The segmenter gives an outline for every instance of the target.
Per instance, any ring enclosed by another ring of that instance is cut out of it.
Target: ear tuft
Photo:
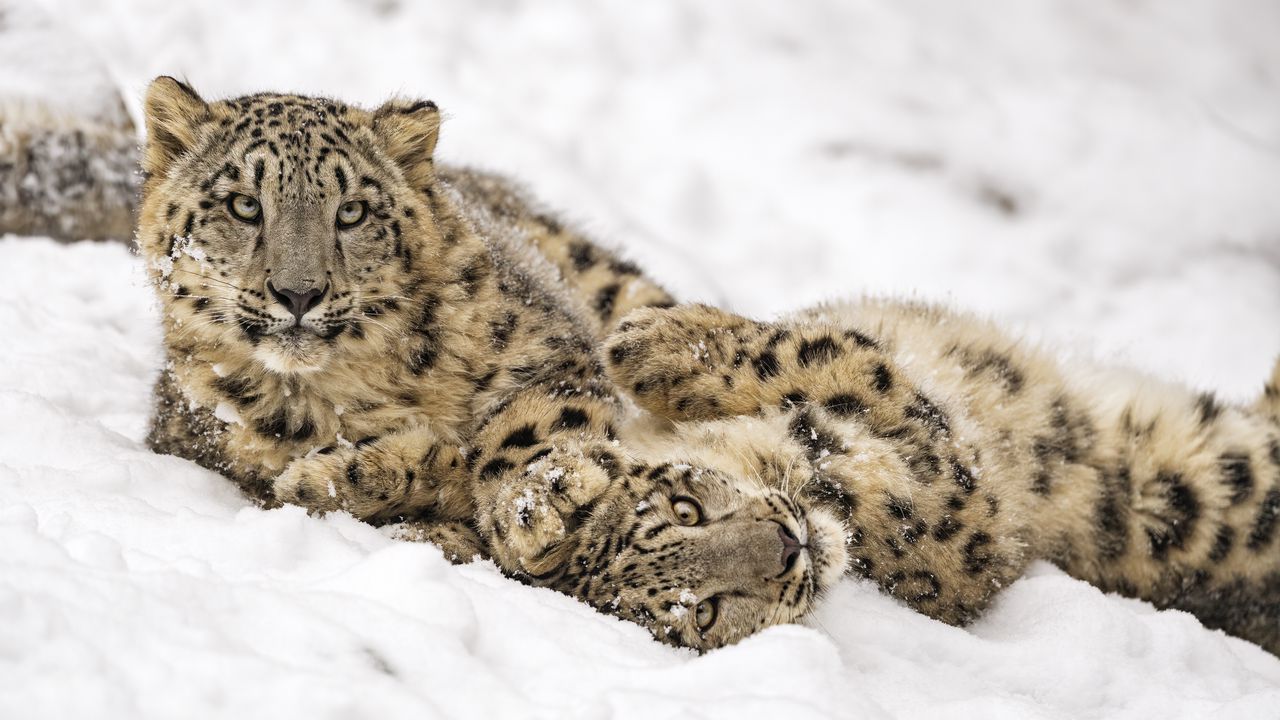
[[[163,175],[172,162],[192,148],[196,138],[196,127],[208,114],[209,108],[206,102],[187,84],[168,76],[159,76],[149,85],[144,105],[147,139],[142,163],[144,172],[154,175]]]
[[[441,118],[438,108],[433,101],[415,101],[391,100],[373,112],[373,127],[389,156],[401,169],[411,184],[416,188],[426,187],[434,180],[433,155],[438,138]]]

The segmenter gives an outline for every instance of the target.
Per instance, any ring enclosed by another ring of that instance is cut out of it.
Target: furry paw
[[[358,519],[367,520],[391,517],[407,491],[403,473],[391,472],[376,462],[376,456],[347,449],[340,449],[326,454],[318,454],[294,460],[274,481],[274,492],[277,500],[301,506],[314,513],[323,513],[340,510],[349,512]]]
[[[736,372],[743,363],[742,343],[759,333],[755,323],[708,306],[686,305],[667,309],[641,309],[630,313],[604,343],[604,357],[609,375],[621,388],[629,392],[647,410],[672,419],[710,419],[723,413],[718,396],[725,395],[724,389],[716,385],[726,373]]]
[[[502,483],[493,497],[491,522],[496,540],[502,546],[493,548],[495,553],[515,562],[522,570],[533,573],[543,572],[554,556],[554,550],[577,526],[576,512],[600,495],[610,484],[610,475],[605,466],[618,461],[609,450],[587,451],[578,448],[568,449],[556,448],[549,454],[528,465],[520,475]]]

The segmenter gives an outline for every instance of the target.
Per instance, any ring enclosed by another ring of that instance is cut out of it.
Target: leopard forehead
[[[341,197],[357,187],[380,190],[403,181],[402,175],[375,140],[373,114],[332,99],[281,94],[259,94],[207,104],[208,117],[201,125],[200,139],[185,157],[174,164],[170,189],[181,189],[207,194],[224,191],[231,185],[282,207],[313,205]]]

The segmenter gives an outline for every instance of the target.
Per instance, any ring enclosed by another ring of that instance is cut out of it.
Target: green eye
[[[367,204],[363,201],[349,201],[344,203],[339,207],[336,218],[337,224],[340,228],[349,228],[358,224],[363,221],[367,213]]]
[[[672,509],[678,523],[685,526],[693,526],[699,524],[704,516],[701,508],[696,501],[688,497],[681,496],[672,498]]]
[[[718,617],[718,602],[716,598],[710,598],[699,603],[695,609],[694,619],[698,629],[703,632],[707,631],[710,627],[714,625]]]
[[[236,218],[245,222],[255,223],[260,219],[261,213],[261,207],[259,202],[254,198],[237,193],[233,193],[228,197],[227,204],[229,212]]]

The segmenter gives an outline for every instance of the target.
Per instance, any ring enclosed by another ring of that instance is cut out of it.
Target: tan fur
[[[599,292],[567,282],[576,276],[542,255],[549,216],[510,185],[460,169],[438,170],[433,158],[440,117],[433,103],[394,100],[371,112],[321,98],[266,94],[210,103],[176,79],[160,78],[148,89],[144,191],[137,237],[161,302],[167,360],[158,382],[150,445],[225,473],[263,503],[293,502],[318,512],[344,510],[374,523],[402,522],[402,536],[439,542],[461,560],[483,549],[511,573],[542,566],[546,551],[577,521],[548,512],[528,517],[525,493],[548,499],[570,514],[608,484],[618,465],[611,438],[621,405],[592,350],[611,314],[640,304],[620,301],[605,312],[587,305]],[[295,316],[279,288],[317,291],[318,304]],[[670,297],[645,279],[628,276],[640,300],[670,304]],[[363,201],[365,218],[350,228],[334,220],[339,206]],[[252,198],[261,212],[252,218],[236,217],[231,202],[236,195]],[[554,483],[535,472],[539,458],[563,468]],[[581,243],[606,256],[582,237],[558,228],[557,241]]]
[[[765,626],[802,619],[845,571],[865,576],[921,611],[955,624],[970,621],[1034,558],[1044,558],[1101,587],[1192,611],[1204,621],[1278,650],[1280,497],[1280,368],[1256,406],[1240,409],[1146,379],[1064,367],[979,320],[928,306],[878,301],[824,307],[778,323],[759,323],[702,306],[633,312],[604,345],[608,376],[593,348],[624,311],[646,304],[670,305],[670,297],[627,265],[564,228],[501,177],[437,167],[433,157],[440,117],[431,103],[394,101],[371,113],[319,98],[264,94],[209,104],[184,84],[162,77],[148,92],[147,172],[138,235],[162,308],[168,361],[158,380],[150,444],[225,473],[263,503],[294,502],[319,512],[343,509],[374,523],[399,522],[398,536],[438,543],[456,560],[484,552],[516,577],[566,592],[645,626],[663,641],[702,649],[731,643]],[[316,307],[295,317],[276,296],[275,282],[324,290]],[[367,219],[351,229],[335,226],[336,207],[353,199],[368,202]],[[232,216],[231,194],[253,195],[263,212],[253,223]],[[617,385],[650,414],[628,425]]]
[[[759,323],[704,306],[637,311],[605,343],[611,376],[659,419],[623,432],[640,457],[681,458],[696,472],[749,492],[779,491],[794,504],[794,521],[809,528],[808,574],[815,591],[796,601],[740,594],[761,581],[730,555],[712,573],[681,578],[701,598],[709,593],[734,609],[734,627],[680,636],[700,648],[730,642],[760,626],[799,617],[840,571],[868,577],[921,612],[958,625],[971,620],[1032,560],[1041,557],[1102,588],[1194,613],[1204,622],[1280,652],[1280,435],[1275,375],[1255,407],[1237,407],[1135,374],[1065,366],[980,319],[924,304],[869,300],[820,307],[777,323]],[[641,587],[668,586],[661,576],[700,553],[700,539],[673,527],[660,534],[663,558]],[[642,520],[615,516],[596,529],[630,528]],[[654,554],[631,543],[618,563]],[[712,518],[707,534],[729,532]],[[698,497],[698,482],[681,491]]]

